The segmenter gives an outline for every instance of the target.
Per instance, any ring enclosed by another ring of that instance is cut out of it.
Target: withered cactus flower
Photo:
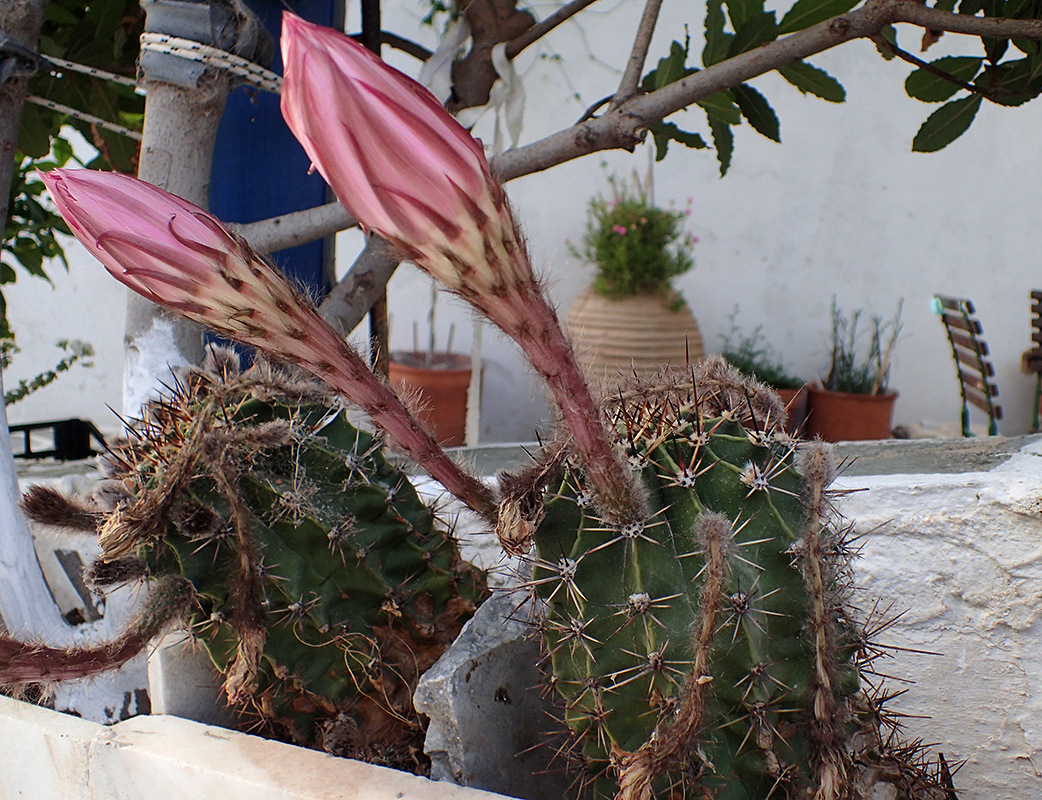
[[[155,638],[183,623],[192,606],[194,591],[188,582],[178,577],[170,576],[156,583],[150,590],[141,610],[114,640],[67,650],[0,636],[0,687],[15,690],[28,685],[86,678],[119,668],[143,650]]]
[[[496,503],[490,491],[451,460],[347,342],[319,316],[315,308],[274,267],[204,210],[152,185],[129,176],[85,170],[56,169],[42,176],[59,210],[75,235],[114,277],[139,294],[231,338],[308,370],[363,409],[396,445],[457,497],[491,522],[496,519]]]
[[[406,257],[476,307],[519,344],[534,368],[546,381],[562,417],[570,429],[593,490],[609,518],[622,525],[644,516],[645,501],[629,468],[612,445],[600,409],[593,399],[554,311],[532,271],[527,252],[503,188],[493,176],[481,146],[424,87],[389,66],[346,35],[284,13],[282,47],[285,75],[281,104],[284,117],[316,167],[346,207],[365,228],[387,239]],[[509,549],[524,549],[525,536],[500,530]],[[515,507],[503,515],[518,518]]]

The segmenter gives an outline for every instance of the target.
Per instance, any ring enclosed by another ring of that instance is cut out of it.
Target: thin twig
[[[623,77],[612,100],[611,107],[616,108],[636,93],[647,56],[650,44],[657,22],[661,5],[661,0],[646,0],[646,2]]]
[[[576,125],[589,119],[593,118],[597,110],[606,105],[613,99],[612,96],[605,96],[589,106],[584,112],[581,117],[577,120]]]
[[[506,44],[506,55],[508,59],[512,59],[530,45],[565,21],[590,5],[597,0],[572,0],[545,19],[529,28],[523,33]]]
[[[425,63],[431,57],[432,53],[430,50],[418,43],[389,31],[383,30],[380,35],[381,39],[381,43],[408,54]]]
[[[961,87],[966,90],[983,95],[987,97],[989,93],[984,89],[953,75],[929,62],[927,62],[904,50],[891,41],[887,39],[881,34],[869,37],[878,47],[887,51],[910,64]]]

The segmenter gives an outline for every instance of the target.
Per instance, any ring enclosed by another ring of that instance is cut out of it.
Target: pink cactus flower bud
[[[398,247],[409,259],[475,306],[519,344],[546,383],[574,437],[576,447],[609,517],[630,522],[646,513],[646,501],[634,477],[615,451],[600,410],[594,401],[565,335],[534,274],[503,189],[492,175],[480,144],[451,117],[427,90],[386,64],[347,36],[284,13],[282,44],[284,71],[282,110],[290,128],[346,208],[365,226]],[[500,530],[506,547],[513,533]]]
[[[115,278],[139,294],[231,338],[301,367],[328,383],[368,413],[394,444],[402,448],[453,494],[492,521],[496,516],[495,501],[486,487],[460,469],[410,415],[392,391],[372,373],[364,361],[275,268],[204,210],[153,185],[128,176],[87,170],[56,169],[42,176],[59,210],[75,235]]]
[[[330,28],[311,24],[288,12],[283,17],[282,49],[285,73],[281,103],[284,118],[314,164],[341,201],[362,225],[397,246],[407,257],[454,291],[500,287],[512,278],[529,280],[530,270],[501,186],[493,179],[481,145],[443,107],[427,89],[388,65],[349,37]]]
[[[627,234],[628,230],[625,226],[617,224],[612,227],[612,231],[621,236]]]

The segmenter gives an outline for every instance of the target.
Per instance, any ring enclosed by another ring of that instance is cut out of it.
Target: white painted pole
[[[43,640],[52,645],[69,641],[71,637],[71,629],[64,621],[44,580],[28,525],[18,507],[20,495],[12,452],[5,407],[2,402],[3,392],[2,376],[0,376],[0,617],[8,632],[17,638],[31,638]]]

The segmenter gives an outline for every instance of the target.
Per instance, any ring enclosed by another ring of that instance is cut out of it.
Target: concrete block
[[[484,603],[446,654],[422,678],[414,696],[417,709],[431,718],[425,749],[432,760],[432,777],[530,800],[563,797],[569,784],[561,763],[553,760],[552,742],[546,738],[547,724],[554,708],[539,669],[540,647],[529,622],[530,610],[523,593],[503,591]]]

